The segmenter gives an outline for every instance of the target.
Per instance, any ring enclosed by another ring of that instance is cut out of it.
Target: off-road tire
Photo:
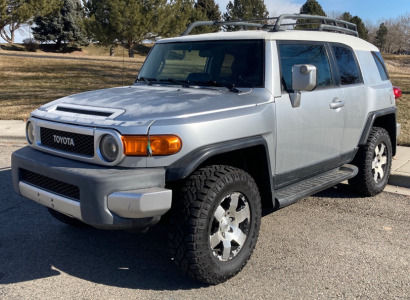
[[[382,192],[387,184],[390,173],[392,158],[392,146],[390,137],[388,133],[384,128],[374,127],[370,133],[366,144],[360,147],[352,164],[356,165],[358,167],[359,171],[356,176],[349,180],[349,184],[354,190],[363,195],[368,196],[373,196]]]
[[[50,208],[47,208],[47,209],[52,216],[59,221],[68,225],[79,228],[88,226],[87,225],[87,224],[79,220],[68,216],[61,213]]]
[[[260,227],[261,213],[261,201],[258,188],[252,177],[243,170],[224,165],[213,165],[199,169],[181,183],[180,187],[174,194],[170,222],[172,227],[169,237],[171,253],[176,264],[190,276],[199,281],[209,284],[217,284],[225,281],[237,274],[245,265],[249,259],[255,247]],[[226,241],[238,233],[242,238]],[[216,244],[219,238],[220,243]],[[237,226],[233,225],[237,221]]]

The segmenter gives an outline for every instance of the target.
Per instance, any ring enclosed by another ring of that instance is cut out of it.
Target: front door
[[[277,143],[275,176],[278,180],[275,186],[280,187],[287,183],[295,182],[305,177],[311,177],[313,174],[331,167],[339,157],[343,140],[345,113],[343,105],[344,101],[344,95],[342,89],[337,85],[331,66],[328,54],[331,50],[324,43],[308,42],[299,43],[287,42],[278,42],[281,65],[281,75],[283,91],[282,96],[276,99]],[[298,64],[306,64],[315,65],[317,69],[317,87],[311,92],[301,92],[301,103],[299,107],[292,107],[289,95],[292,91],[292,66]]]

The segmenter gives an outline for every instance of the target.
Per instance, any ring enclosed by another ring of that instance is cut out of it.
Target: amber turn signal
[[[124,154],[130,156],[146,156],[150,154],[154,156],[159,155],[170,155],[179,152],[182,146],[182,141],[178,136],[170,135],[154,135],[149,137],[149,141],[147,136],[122,136],[122,141],[124,150]]]

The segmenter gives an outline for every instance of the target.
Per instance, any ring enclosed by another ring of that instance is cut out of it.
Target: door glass
[[[279,47],[281,61],[282,83],[285,91],[290,92],[292,91],[292,66],[299,64],[308,64],[316,66],[317,70],[317,87],[325,87],[333,85],[332,76],[328,57],[326,49],[324,45],[310,44],[280,44]]]

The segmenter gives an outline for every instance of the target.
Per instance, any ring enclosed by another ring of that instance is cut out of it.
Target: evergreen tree
[[[326,15],[323,9],[319,3],[315,0],[307,0],[305,4],[301,7],[300,12],[300,14],[305,14],[322,16],[326,16]]]
[[[129,57],[133,57],[135,45],[141,43],[145,40],[160,37],[174,36],[182,33],[192,18],[195,12],[193,0],[146,0],[142,1],[128,0],[84,0],[88,18],[86,22],[88,31],[91,33],[91,37],[100,44],[111,47],[111,54],[117,44],[121,43],[129,49]]]
[[[90,0],[83,2],[86,15],[85,23],[85,27],[88,35],[91,40],[95,42],[100,46],[105,46],[110,48],[110,56],[113,56],[116,47],[122,43],[118,39],[120,37],[113,25],[110,21],[110,15],[111,9],[110,0]]]
[[[349,22],[356,24],[358,33],[360,38],[365,39],[363,40],[368,40],[368,30],[360,17],[356,16],[353,17],[349,12],[346,12],[342,14],[341,19],[346,21]]]
[[[381,23],[379,28],[376,33],[375,41],[374,41],[376,46],[382,51],[384,51],[387,39],[387,35],[388,31],[387,26],[386,28],[385,23]]]
[[[214,0],[198,0],[196,4],[195,3],[195,8],[200,10],[204,12],[205,14],[206,20],[211,20],[216,21],[221,19],[221,14],[218,3],[217,5]]]
[[[57,50],[61,50],[62,47],[66,47],[69,42],[74,47],[78,47],[81,45],[88,45],[88,41],[83,24],[84,14],[82,6],[79,0],[64,0],[62,8],[56,13],[41,17],[35,18],[35,25],[37,26],[32,28],[34,38],[41,42],[55,42],[55,46]]]
[[[269,14],[263,0],[234,0],[228,3],[226,8],[227,12],[222,16],[225,21],[241,20],[260,19],[267,18]],[[227,26],[226,30],[229,31],[240,30],[240,28],[231,26]]]
[[[323,9],[319,3],[315,0],[307,0],[300,10],[300,14],[316,15],[321,16],[326,16],[326,15]],[[296,26],[296,30],[297,29],[318,28],[319,24],[314,24],[310,25],[300,25]],[[305,24],[311,22],[307,19],[301,19],[296,22],[298,24]]]
[[[199,21],[204,20],[216,21],[221,20],[221,14],[218,3],[217,5],[214,0],[198,0],[196,4],[194,5],[195,9],[194,14],[191,19],[191,22]],[[204,26],[202,27],[198,27],[194,29],[193,33],[198,33],[215,32],[219,31],[219,27],[215,26]]]

